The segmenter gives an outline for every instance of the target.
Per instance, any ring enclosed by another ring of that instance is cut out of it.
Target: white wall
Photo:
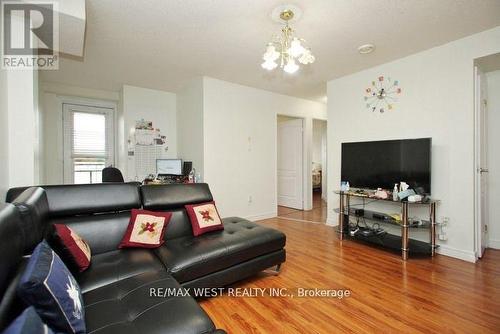
[[[7,73],[8,82],[7,110],[8,108],[8,125],[7,134],[9,139],[8,142],[9,187],[32,185],[36,181],[35,170],[36,130],[37,126],[34,90],[38,88],[33,71],[25,70],[14,70]]]
[[[325,135],[326,137],[326,122],[319,120],[313,120],[313,149],[312,162],[322,164],[322,155],[323,139]]]
[[[40,162],[39,128],[40,124],[38,93],[38,72],[29,68],[20,70],[6,70],[0,69],[0,142],[0,157],[1,161],[0,174],[0,197],[3,202],[7,188],[29,185],[39,181],[41,169]],[[23,18],[13,15],[13,20],[21,22]]]
[[[488,119],[487,123],[488,129],[488,148],[487,152],[488,160],[488,170],[489,168],[488,179],[489,214],[488,221],[489,227],[488,231],[489,237],[488,246],[492,248],[500,249],[500,208],[498,204],[500,201],[500,153],[497,144],[500,143],[500,71],[486,73],[488,92]]]
[[[8,143],[8,125],[7,92],[7,71],[0,69],[0,162],[0,202],[4,200],[6,192],[9,187],[9,164],[7,163],[9,154],[8,149],[9,144]]]
[[[312,159],[312,128],[313,118],[326,120],[326,108],[324,104],[287,96],[206,77],[203,79],[204,123],[204,164],[205,180],[209,184],[223,216],[237,215],[253,219],[258,219],[276,216],[277,180],[276,176],[277,142],[277,114],[305,118],[305,137],[309,138],[305,150],[306,156]],[[311,190],[311,177],[306,181]],[[308,166],[310,175],[311,166]]]
[[[438,207],[438,217],[446,216],[450,218],[450,224],[447,230],[448,238],[438,251],[445,254],[471,261],[475,261],[474,228],[474,151],[473,62],[475,58],[500,52],[500,27],[464,38],[414,55],[328,82],[328,192],[339,188],[340,176],[341,142],[353,141],[429,137],[433,138],[432,171],[432,196],[443,201]],[[394,110],[383,114],[373,113],[365,108],[364,91],[380,74],[399,80],[403,92]],[[338,206],[338,196],[329,196],[328,215],[328,223],[336,226],[338,216],[332,210]]]
[[[128,136],[135,127],[136,120],[142,119],[153,122],[153,127],[161,129],[161,134],[166,136],[168,151],[165,158],[177,158],[177,146],[176,95],[168,92],[137,87],[124,85],[122,91],[122,104],[124,128],[124,132],[127,140]],[[135,180],[135,162],[134,157],[128,157],[127,169],[123,171],[126,180]],[[155,170],[150,172],[155,174]]]
[[[44,127],[43,118],[41,112],[41,101],[39,91],[40,91],[39,76],[39,72],[34,70],[33,75],[33,106],[35,126],[34,139],[34,180],[33,184],[40,184],[40,181],[43,179],[45,171],[44,160],[44,144],[43,146]]]
[[[185,161],[192,161],[195,169],[203,177],[203,169],[204,147],[203,142],[204,138],[203,119],[203,78],[200,77],[193,80],[180,91],[177,95],[177,125],[178,147],[178,154],[179,158]]]
[[[0,158],[2,162],[0,169],[0,197],[4,198],[7,189],[12,187],[30,185],[37,181],[39,176],[38,149],[38,104],[36,91],[38,87],[38,78],[37,73],[30,70],[0,70],[0,109],[1,113],[0,120]]]

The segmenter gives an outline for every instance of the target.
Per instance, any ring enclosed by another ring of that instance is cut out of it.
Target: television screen
[[[341,172],[341,180],[349,182],[350,187],[357,188],[375,189],[380,188],[391,190],[394,188],[394,184],[403,181],[409,184],[410,188],[415,189],[418,193],[427,194],[431,194],[431,154],[432,138],[416,139],[342,143],[342,149]]]

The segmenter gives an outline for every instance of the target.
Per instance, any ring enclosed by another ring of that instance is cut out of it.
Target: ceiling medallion
[[[373,81],[370,87],[366,88],[365,93],[364,100],[366,103],[366,108],[370,109],[374,113],[377,109],[381,114],[388,110],[393,110],[394,104],[397,100],[396,96],[401,94],[402,90],[399,86],[398,80],[393,80],[390,78],[385,79],[384,76],[379,76],[377,81]]]
[[[262,58],[265,61],[260,65],[265,69],[271,71],[279,66],[281,68],[286,72],[291,74],[296,72],[299,68],[297,62],[304,65],[313,63],[316,59],[311,52],[311,49],[304,46],[305,40],[294,36],[294,30],[289,26],[289,22],[294,20],[294,18],[298,9],[294,6],[284,6],[280,8],[279,15],[279,19],[284,25],[280,32],[272,38],[272,41],[267,44],[266,50]]]

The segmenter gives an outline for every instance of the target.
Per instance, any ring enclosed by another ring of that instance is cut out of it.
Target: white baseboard
[[[499,249],[500,249],[500,240],[492,239],[490,238],[488,241],[488,248]]]
[[[476,260],[475,252],[471,251],[467,251],[458,249],[445,245],[440,245],[437,249],[437,253],[443,255],[463,260],[469,262],[475,263],[477,259]]]
[[[273,211],[273,212],[266,213],[255,215],[254,215],[243,217],[244,218],[251,221],[255,221],[268,219],[277,217],[277,211]]]

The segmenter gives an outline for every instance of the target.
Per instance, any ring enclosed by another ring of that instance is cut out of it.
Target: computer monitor
[[[156,162],[156,169],[157,175],[182,175],[182,160],[180,159],[157,159]]]

